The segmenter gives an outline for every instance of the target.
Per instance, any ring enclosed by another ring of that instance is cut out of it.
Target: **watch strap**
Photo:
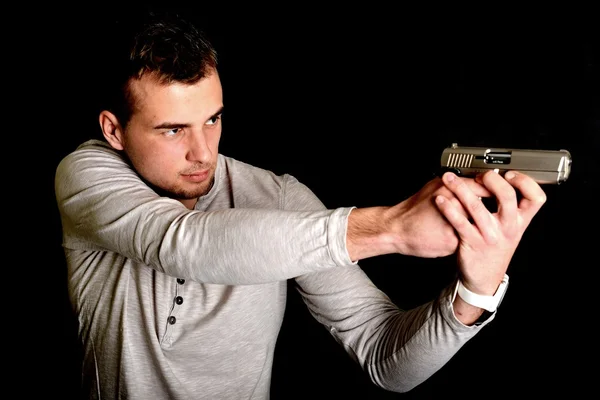
[[[493,296],[487,296],[474,293],[468,290],[462,283],[460,279],[457,282],[455,290],[455,296],[458,294],[463,300],[469,304],[479,307],[491,312],[496,311],[503,298],[507,288],[509,280],[508,274],[505,274],[498,288]]]

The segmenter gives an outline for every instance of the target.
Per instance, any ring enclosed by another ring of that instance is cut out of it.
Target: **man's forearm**
[[[353,209],[348,218],[347,239],[347,248],[350,258],[354,262],[367,258],[390,253],[398,252],[400,238],[389,229],[387,229],[387,222],[391,207],[369,207]]]

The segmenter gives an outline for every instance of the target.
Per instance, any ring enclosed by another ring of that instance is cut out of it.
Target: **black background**
[[[309,314],[292,287],[284,325],[277,345],[272,388],[272,399],[313,398],[425,399],[452,396],[504,397],[514,395],[576,397],[590,387],[597,346],[595,341],[597,246],[597,175],[600,131],[598,37],[591,14],[585,10],[451,8],[434,10],[433,6],[379,6],[367,2],[328,8],[315,5],[258,6],[172,6],[201,22],[219,51],[225,103],[221,152],[279,173],[290,173],[311,187],[328,207],[394,205],[419,189],[437,168],[442,149],[453,142],[468,145],[570,150],[574,159],[571,179],[561,186],[544,186],[549,199],[532,223],[510,265],[511,285],[496,319],[429,380],[407,394],[392,394],[374,387]],[[6,155],[23,157],[26,171],[18,180],[19,203],[27,207],[11,226],[25,238],[17,241],[17,259],[15,293],[7,318],[10,372],[22,398],[40,390],[48,397],[71,398],[77,386],[76,328],[66,298],[66,271],[60,245],[60,228],[53,190],[54,169],[61,158],[83,140],[100,137],[96,116],[89,105],[93,102],[96,77],[110,61],[101,41],[106,21],[124,7],[103,3],[85,8],[34,6],[15,13],[7,35],[11,57],[7,58],[22,78],[9,83],[18,87],[10,102],[15,111],[6,127],[14,126],[19,147],[11,147]],[[360,263],[366,272],[399,306],[408,308],[429,300],[447,283],[453,269],[453,258],[422,260],[398,255],[373,258]],[[24,343],[12,346],[14,336]]]

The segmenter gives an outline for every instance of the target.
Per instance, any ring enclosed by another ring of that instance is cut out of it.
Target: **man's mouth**
[[[210,169],[205,170],[193,172],[192,173],[182,174],[181,175],[185,180],[196,183],[201,182],[207,179],[209,175]]]

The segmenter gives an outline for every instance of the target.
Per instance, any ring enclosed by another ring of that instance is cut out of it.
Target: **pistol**
[[[467,147],[459,146],[455,142],[449,147],[444,149],[441,156],[441,174],[447,171],[453,171],[457,176],[470,177],[492,170],[502,175],[509,170],[521,172],[531,177],[539,184],[560,184],[566,181],[570,174],[572,162],[571,153],[567,150],[544,150],[476,147]]]

